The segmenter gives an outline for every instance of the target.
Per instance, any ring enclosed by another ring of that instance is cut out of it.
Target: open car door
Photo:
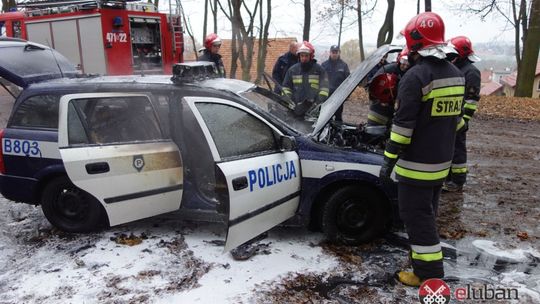
[[[228,228],[225,251],[232,249],[294,216],[298,208],[300,196],[300,180],[301,174],[298,154],[294,149],[290,138],[285,136],[271,124],[251,110],[237,103],[224,99],[205,97],[184,97],[185,100],[199,123],[210,148],[217,172],[226,180],[228,211]],[[283,142],[289,142],[288,148],[284,148]]]
[[[104,207],[111,226],[179,209],[183,190],[183,168],[180,152],[176,144],[163,136],[158,117],[149,96],[144,94],[109,93],[67,94],[60,99],[58,140],[60,152],[67,175],[73,183],[96,198]]]

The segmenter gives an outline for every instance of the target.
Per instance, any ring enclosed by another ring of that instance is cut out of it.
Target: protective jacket
[[[465,88],[464,101],[461,114],[462,118],[460,122],[460,128],[455,140],[454,153],[451,169],[450,180],[459,186],[465,184],[468,172],[467,163],[466,136],[466,132],[468,128],[468,122],[475,112],[477,108],[477,104],[480,98],[479,91],[480,93],[481,77],[480,72],[468,58],[457,61],[455,64],[461,71],[464,75],[465,79]]]
[[[210,52],[211,51],[205,49],[202,55],[199,57],[199,61],[206,61],[213,62],[216,66],[218,72],[218,76],[221,77],[225,78],[226,76],[225,68],[222,60],[222,56],[219,54],[214,54]]]
[[[406,72],[400,81],[397,99],[397,110],[394,116],[390,139],[386,147],[385,156],[391,159],[398,159],[395,170],[398,181],[414,185],[433,186],[442,184],[449,172],[453,156],[454,142],[461,112],[465,87],[465,81],[462,73],[450,62],[432,57],[419,58],[417,63]]]
[[[368,117],[367,121],[369,125],[384,125],[389,127],[391,124],[392,118],[394,114],[394,106],[388,104],[384,105],[376,101],[372,101],[369,108]],[[379,74],[386,73],[394,74],[398,76],[398,82],[405,73],[405,71],[403,71],[399,68],[399,64],[397,62],[393,62],[385,65],[378,70],[373,76],[373,78],[377,77]]]
[[[293,100],[297,104],[306,101],[320,103],[324,102],[329,97],[328,82],[325,70],[313,59],[307,63],[298,63],[292,66],[287,72],[283,84],[283,95],[287,96]]]
[[[455,64],[461,71],[465,78],[465,88],[464,101],[462,109],[462,115],[464,119],[469,120],[474,114],[477,108],[477,104],[480,99],[481,75],[480,71],[474,66],[470,60],[466,59],[456,62]]]
[[[287,74],[288,69],[298,62],[298,56],[290,52],[287,52],[279,57],[276,62],[273,68],[272,73],[272,78],[281,85],[282,85],[285,78],[286,72]]]
[[[327,73],[329,84],[329,90],[330,96],[341,84],[350,74],[349,68],[347,64],[343,60],[339,58],[337,60],[333,60],[329,58],[329,59],[322,63],[321,65]]]

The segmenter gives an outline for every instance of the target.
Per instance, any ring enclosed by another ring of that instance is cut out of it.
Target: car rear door
[[[225,251],[232,249],[294,216],[298,208],[300,195],[300,179],[301,175],[298,153],[290,149],[286,151],[281,149],[280,144],[283,134],[270,123],[253,111],[235,102],[223,99],[207,97],[184,97],[185,100],[199,123],[210,148],[215,164],[226,180],[227,187],[228,213],[228,230]]]
[[[111,226],[179,209],[183,190],[183,166],[180,152],[176,144],[164,136],[159,124],[159,120],[149,94],[102,93],[64,95],[60,100],[58,141],[60,153],[68,176],[75,185],[94,196],[104,206]]]

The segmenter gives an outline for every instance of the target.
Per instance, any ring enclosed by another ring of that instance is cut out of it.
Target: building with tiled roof
[[[514,96],[515,89],[517,78],[517,74],[518,73],[514,72],[509,75],[502,77],[500,81],[503,86],[504,96]],[[540,98],[540,60],[537,63],[534,82],[533,87],[532,98]]]
[[[268,39],[267,52],[265,63],[265,72],[271,75],[273,67],[278,57],[287,52],[291,42],[297,41],[296,38],[292,38],[278,38]],[[232,58],[231,39],[222,39],[222,45],[220,51],[225,68],[227,77],[231,79],[231,73],[230,75]],[[255,81],[257,74],[258,39],[255,38],[252,63],[250,71],[251,81]],[[240,61],[238,59],[237,66],[236,79],[242,79],[242,71]],[[196,59],[192,51],[185,55],[186,61],[192,61]]]
[[[498,96],[503,95],[503,85],[499,83],[492,81],[481,85],[483,86],[482,87],[480,91],[480,95],[496,95]]]

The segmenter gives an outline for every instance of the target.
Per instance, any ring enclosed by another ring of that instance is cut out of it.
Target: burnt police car
[[[177,65],[174,76],[79,77],[76,71],[62,55],[46,47],[23,41],[3,40],[0,44],[0,76],[24,89],[16,99],[7,127],[1,131],[0,192],[10,200],[41,205],[46,218],[59,229],[71,232],[84,232],[106,225],[112,226],[176,210],[198,210],[223,215],[228,227],[226,251],[285,221],[321,229],[330,239],[353,243],[368,241],[386,229],[395,211],[396,185],[382,185],[377,178],[383,156],[354,136],[357,128],[329,123],[335,111],[382,56],[395,48],[383,46],[367,59],[322,106],[315,124],[294,116],[286,101],[268,90],[247,82],[230,79],[197,79],[195,64]]]

